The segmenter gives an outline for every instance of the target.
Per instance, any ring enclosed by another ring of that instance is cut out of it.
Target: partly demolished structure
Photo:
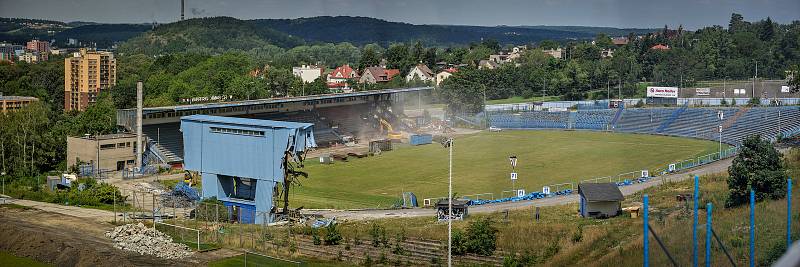
[[[316,146],[313,133],[313,124],[202,115],[193,115],[180,118],[184,144],[184,159],[185,169],[199,172],[202,176],[202,197],[205,199],[214,197],[223,202],[228,209],[233,221],[244,223],[269,223],[273,221],[277,212],[275,196],[280,194],[284,199],[288,199],[288,189],[294,179],[305,174],[295,171],[295,167],[301,167],[306,150]]]

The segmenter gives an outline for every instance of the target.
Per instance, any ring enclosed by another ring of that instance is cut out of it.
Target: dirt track
[[[34,209],[24,210],[4,207],[0,207],[0,251],[6,251],[18,256],[27,257],[58,266],[111,266],[115,267],[132,266],[193,266],[204,265],[210,260],[234,254],[227,250],[198,254],[193,258],[183,261],[170,261],[148,256],[144,256],[114,248],[111,240],[104,236],[105,231],[110,230],[113,226],[108,223],[99,223],[94,220],[76,217]]]

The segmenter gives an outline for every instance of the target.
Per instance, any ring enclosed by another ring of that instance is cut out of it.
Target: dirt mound
[[[70,240],[65,240],[57,234],[43,232],[36,229],[27,229],[13,225],[8,225],[4,224],[0,226],[0,232],[4,233],[0,237],[0,250],[7,251],[15,255],[27,257],[59,266],[137,266],[120,256],[106,253],[101,253],[93,248],[92,244],[73,242]]]
[[[115,267],[134,266],[187,266],[192,264],[185,262],[168,261],[148,256],[143,256],[115,249],[111,241],[97,233],[99,225],[87,223],[78,219],[35,210],[21,211],[0,207],[0,249],[21,257],[27,257],[57,266],[111,266]]]

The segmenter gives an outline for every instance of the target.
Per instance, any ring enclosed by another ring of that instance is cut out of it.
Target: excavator
[[[394,131],[394,130],[390,123],[385,120],[386,119],[380,118],[379,117],[379,121],[381,125],[381,133],[385,130],[387,134],[387,138],[392,140],[401,139],[403,138],[402,134],[399,132]]]
[[[198,173],[187,170],[185,170],[184,175],[184,182],[190,186],[190,187],[198,184],[200,179],[200,177]]]

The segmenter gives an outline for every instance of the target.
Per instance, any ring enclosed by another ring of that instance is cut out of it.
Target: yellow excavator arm
[[[379,121],[381,125],[381,128],[387,130],[387,138],[392,139],[402,139],[402,134],[399,132],[394,132],[393,128],[389,122],[384,119],[380,118]]]

